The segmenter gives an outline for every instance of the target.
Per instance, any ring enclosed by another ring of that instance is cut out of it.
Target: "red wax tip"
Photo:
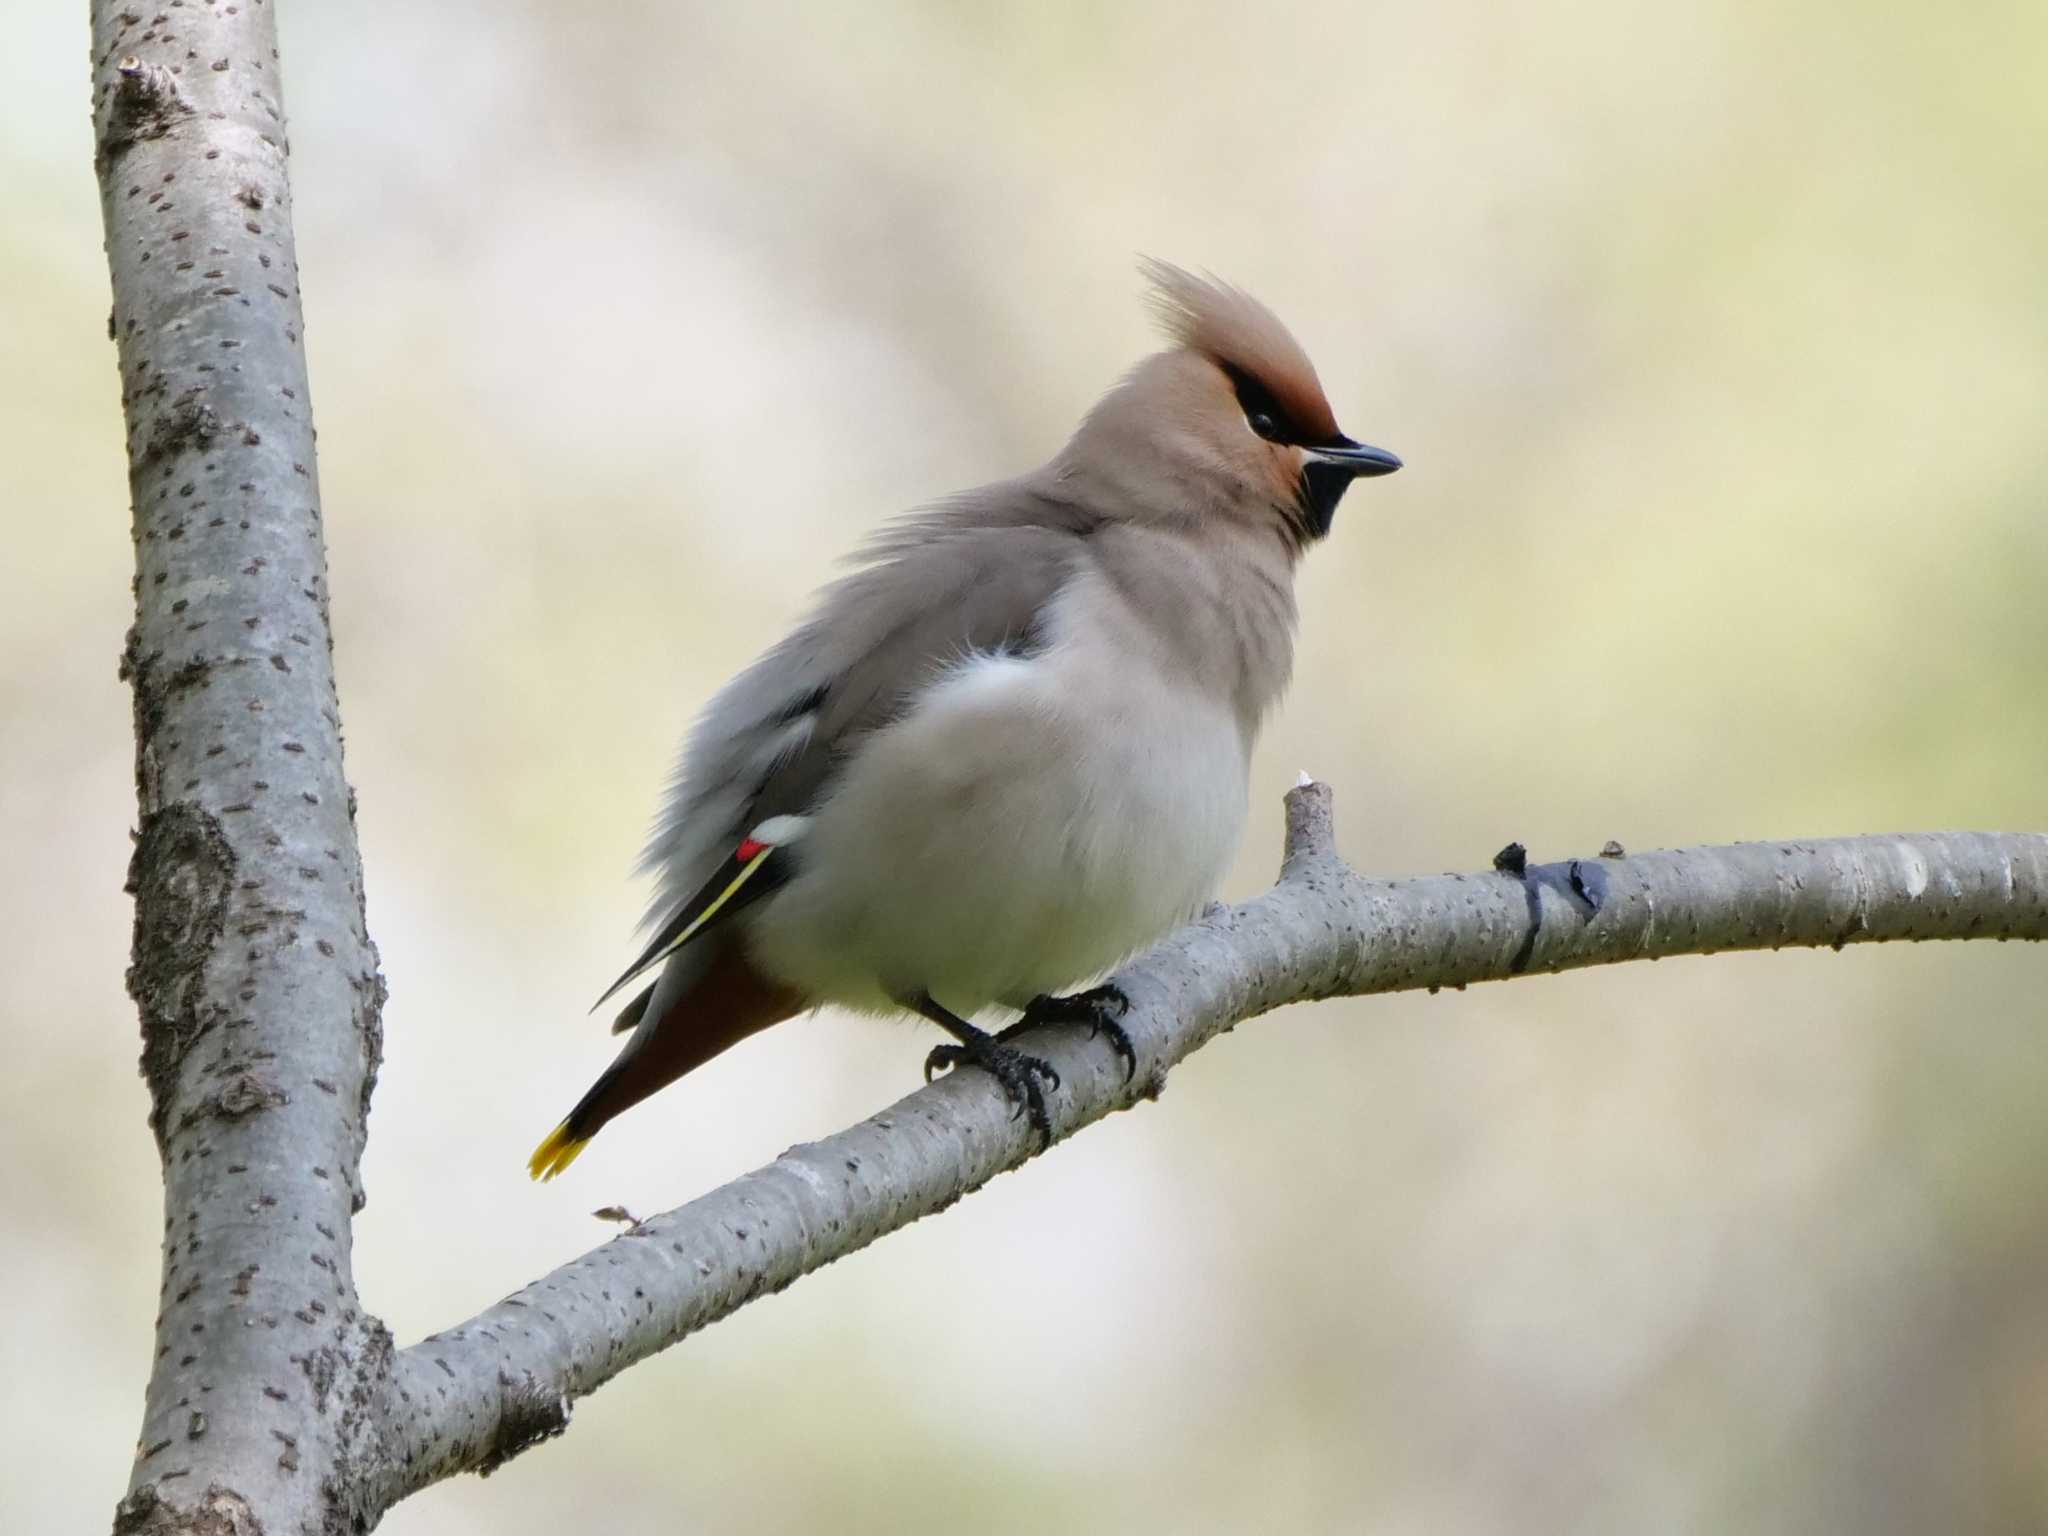
[[[736,857],[742,863],[748,862],[771,846],[751,838],[746,838],[737,850]]]

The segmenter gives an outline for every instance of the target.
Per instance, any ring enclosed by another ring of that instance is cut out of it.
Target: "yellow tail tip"
[[[529,1161],[529,1174],[535,1180],[545,1182],[565,1171],[576,1159],[588,1142],[588,1138],[577,1138],[570,1133],[568,1121],[564,1121],[536,1148]]]

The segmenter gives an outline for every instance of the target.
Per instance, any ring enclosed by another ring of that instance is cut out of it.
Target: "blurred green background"
[[[406,1342],[605,1237],[592,1207],[664,1208],[909,1091],[930,1032],[826,1015],[757,1038],[610,1130],[564,1181],[531,1187],[524,1155],[611,1053],[587,1003],[621,965],[644,893],[625,879],[683,724],[882,515],[1040,461],[1116,374],[1150,347],[1133,254],[1210,267],[1261,294],[1303,337],[1349,430],[1406,456],[1405,474],[1358,488],[1303,571],[1299,679],[1255,760],[1254,821],[1227,896],[1254,893],[1276,867],[1280,793],[1303,767],[1335,783],[1348,855],[1385,874],[1477,867],[1511,837],[1549,858],[1597,848],[1931,827],[2039,828],[2047,744],[2048,12],[2039,5],[1695,4],[604,5],[280,6],[348,752],[391,1000],[357,1256],[364,1296]],[[2048,1529],[2048,956],[1990,945],[1725,957],[1290,1011],[1238,1030],[1176,1073],[1170,1092],[947,1213],[754,1307],[582,1403],[565,1442],[402,1505],[390,1533],[922,1531],[1902,1532]],[[0,1229],[13,1322],[0,1337],[0,1487],[12,1530],[101,1529],[126,1479],[147,1365],[161,1216],[125,967],[130,718],[114,662],[129,612],[126,486],[88,118],[85,7],[14,5],[0,72],[0,481],[8,509],[0,597],[0,1000],[9,1038]]]

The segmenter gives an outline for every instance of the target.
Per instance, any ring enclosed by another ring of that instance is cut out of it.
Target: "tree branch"
[[[272,8],[263,1],[169,8],[92,4],[96,152],[118,341],[137,563],[136,614],[121,666],[133,689],[139,829],[129,878],[137,913],[129,988],[141,1014],[143,1057],[166,1187],[163,1285],[140,1443],[116,1532],[348,1530],[354,1520],[352,1460],[376,1430],[352,1388],[389,1368],[389,1335],[359,1311],[351,1269],[351,1215],[362,1203],[358,1172],[367,1104],[380,1053],[381,980],[366,928],[351,796],[344,778]]]
[[[1238,909],[1216,907],[1116,977],[1133,1006],[1124,1020],[1140,1063],[1128,1084],[1108,1043],[1056,1028],[1031,1047],[1054,1061],[1063,1083],[1051,1106],[1060,1137],[1161,1091],[1168,1068],[1235,1024],[1286,1004],[1339,996],[1440,987],[1640,959],[1735,950],[1946,938],[2048,939],[2048,834],[1940,833],[1738,845],[1576,860],[1480,873],[1381,882],[1357,874],[1335,854],[1329,788],[1310,783],[1287,796],[1287,848],[1279,885]],[[802,1147],[683,1207],[645,1222],[454,1328],[402,1351],[394,1375],[392,1462],[376,1500],[389,1502],[460,1470],[484,1471],[567,1426],[571,1402],[632,1365],[755,1299],[954,1201],[1035,1154],[1031,1134],[987,1078],[972,1072],[952,1075],[840,1134]]]

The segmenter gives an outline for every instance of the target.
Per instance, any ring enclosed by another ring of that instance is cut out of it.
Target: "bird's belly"
[[[983,656],[963,665],[904,719],[873,736],[817,814],[801,846],[801,870],[749,926],[749,946],[761,968],[814,999],[879,1010],[920,991],[963,1015],[998,1002],[1014,1005],[1100,973],[1190,916],[1213,893],[1236,847],[1245,811],[1245,752],[1234,718],[1224,706],[1153,676],[1085,677],[1041,660]]]

